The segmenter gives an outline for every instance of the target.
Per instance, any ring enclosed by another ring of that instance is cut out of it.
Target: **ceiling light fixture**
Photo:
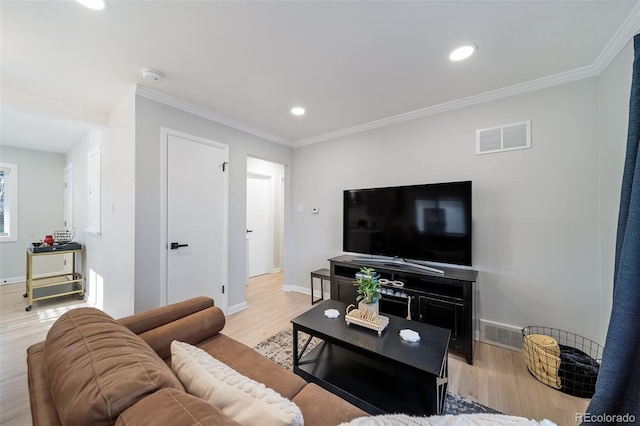
[[[301,116],[305,114],[305,109],[301,107],[295,107],[291,109],[291,113],[294,115],[299,116]]]
[[[163,79],[163,74],[159,71],[149,68],[147,68],[142,70],[142,75],[145,80],[155,82],[159,82]]]
[[[465,59],[469,57],[479,48],[475,45],[468,45],[456,49],[452,51],[449,57],[451,61],[459,61]]]
[[[103,0],[75,0],[79,3],[83,5],[88,8],[95,10],[103,10],[105,7],[105,1]]]

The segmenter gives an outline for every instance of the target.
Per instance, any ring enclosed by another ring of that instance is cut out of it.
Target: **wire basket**
[[[72,239],[72,235],[71,231],[66,230],[62,231],[54,231],[53,236],[55,243],[60,244],[65,244],[69,243]]]
[[[527,367],[530,373],[541,382],[564,393],[583,398],[591,398],[595,392],[595,386],[600,365],[602,359],[603,347],[597,343],[576,334],[548,327],[534,326],[529,326],[522,329],[524,354]]]

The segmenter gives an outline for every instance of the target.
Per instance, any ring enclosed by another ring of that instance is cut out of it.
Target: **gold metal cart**
[[[47,299],[74,294],[78,294],[81,299],[84,295],[85,287],[83,275],[84,271],[84,247],[76,244],[78,248],[36,252],[33,247],[26,250],[26,292],[23,296],[28,299],[29,306],[24,309],[27,311],[31,311],[34,301]],[[72,254],[72,267],[71,272],[63,274],[50,275],[37,278],[33,278],[33,261],[34,257],[45,256],[64,255],[67,254]],[[82,257],[78,261],[78,256]]]

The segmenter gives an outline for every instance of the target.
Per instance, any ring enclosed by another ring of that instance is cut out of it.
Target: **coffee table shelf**
[[[346,304],[330,299],[292,320],[293,330],[294,372],[306,380],[315,383],[336,394],[371,414],[402,413],[417,415],[442,414],[448,379],[448,346],[450,331],[443,328],[408,321],[402,318],[391,316],[387,330],[379,337],[375,331],[359,327],[347,326],[344,319]],[[306,347],[298,354],[298,332],[303,332],[324,341],[310,351]],[[412,343],[403,341],[398,334],[403,328],[411,328],[421,334],[420,342]],[[325,309],[337,309],[342,315],[335,319],[326,318],[323,313]]]

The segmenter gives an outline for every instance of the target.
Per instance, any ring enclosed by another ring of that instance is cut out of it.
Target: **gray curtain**
[[[626,157],[624,167],[617,234],[612,311],[595,393],[587,409],[587,413],[595,424],[630,424],[640,424],[640,159],[638,155],[640,138],[640,35],[635,35],[634,40],[634,60],[629,115],[629,122]]]

